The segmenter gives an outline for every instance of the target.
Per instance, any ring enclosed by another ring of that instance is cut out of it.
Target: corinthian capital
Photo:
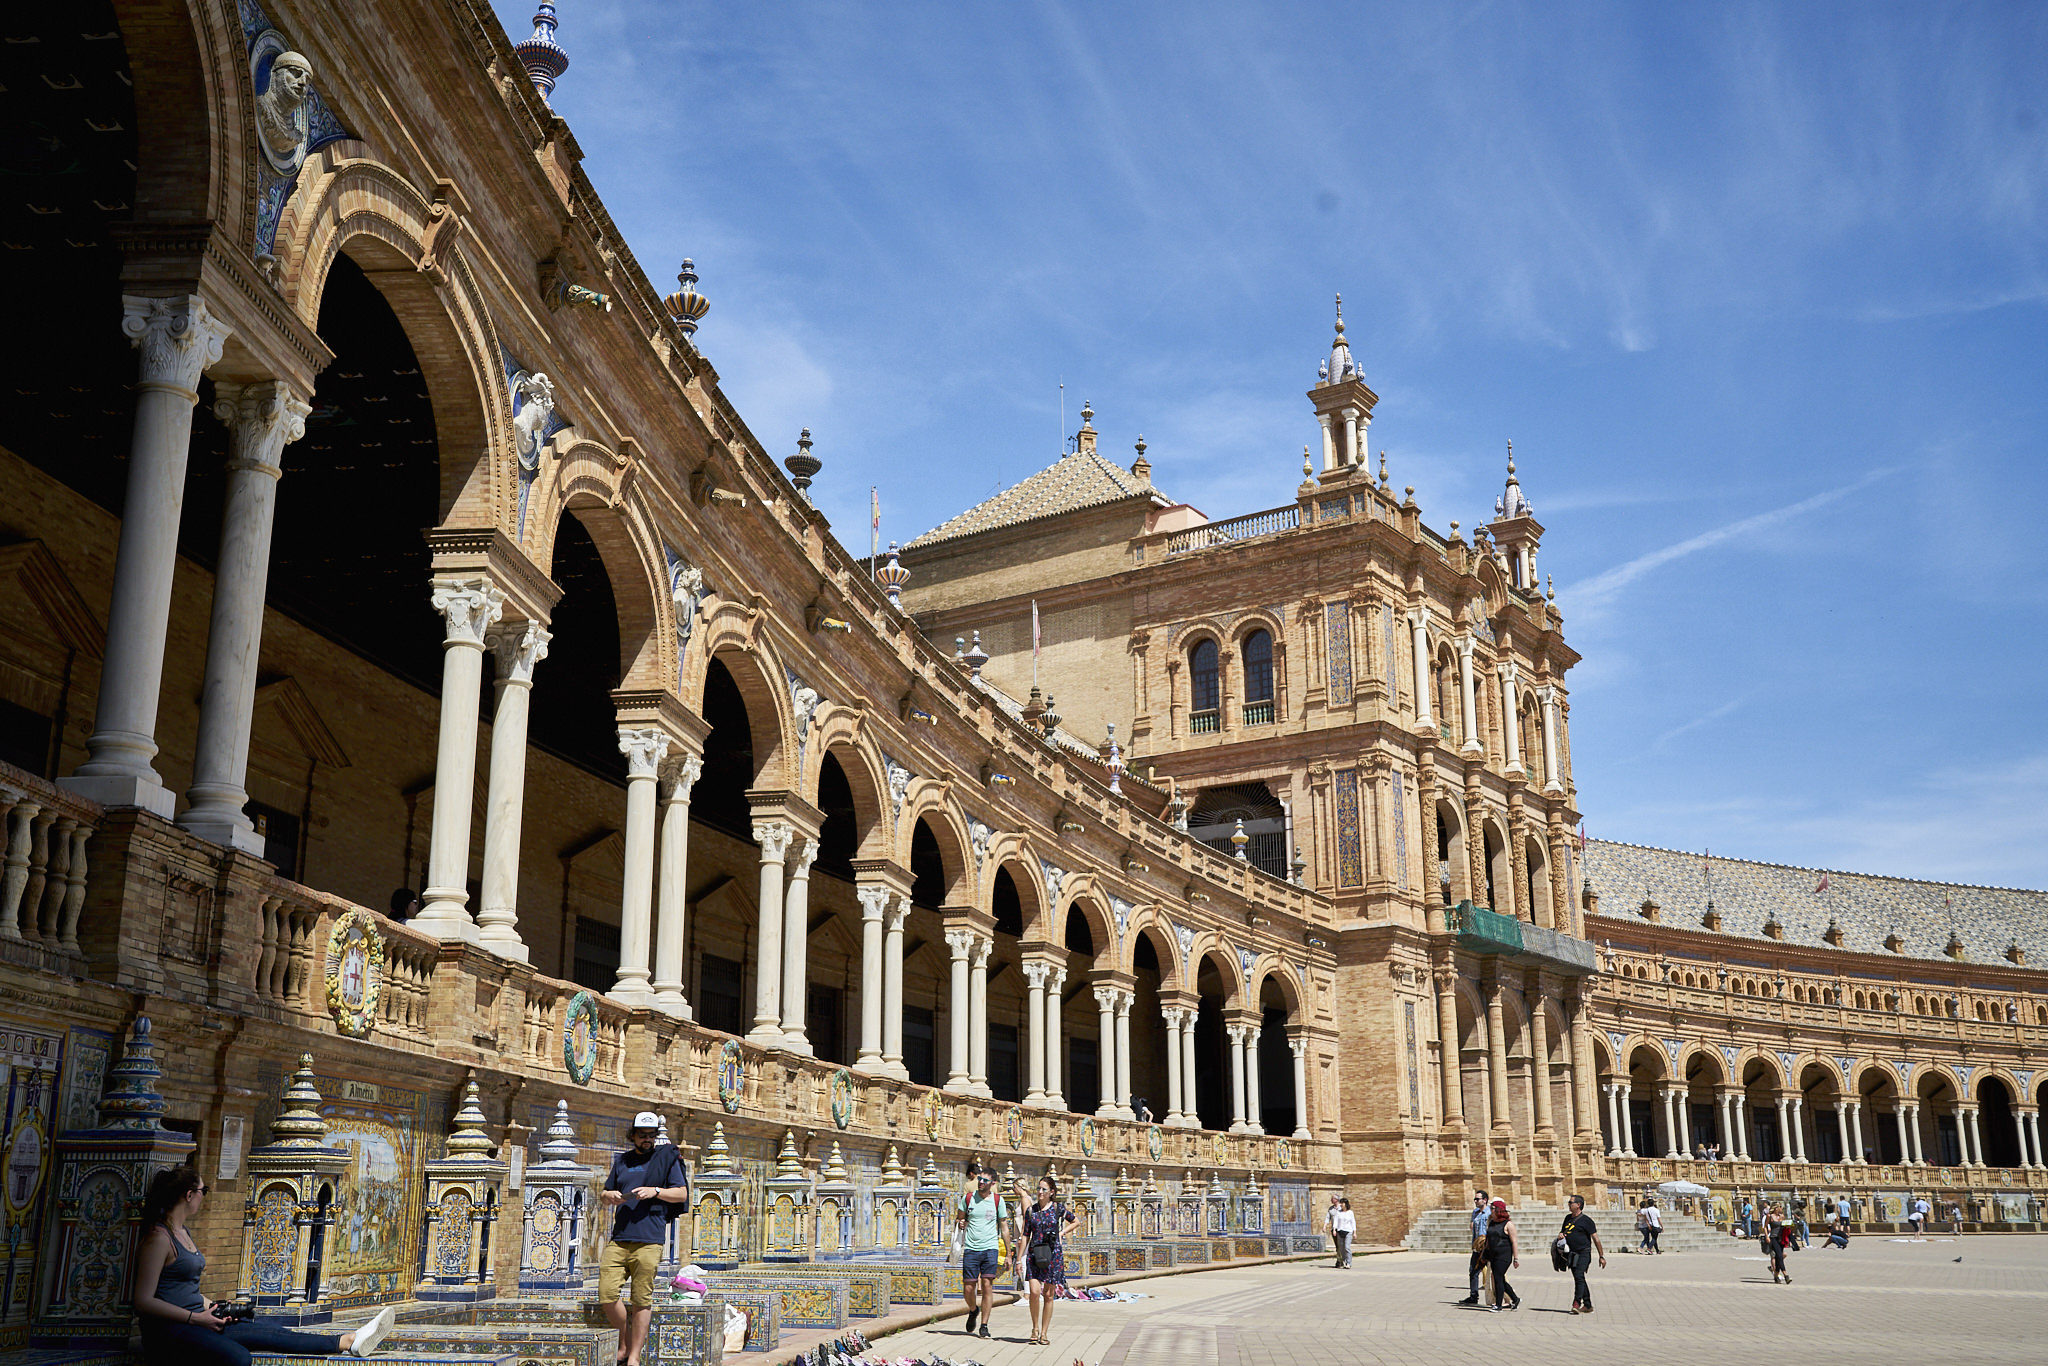
[[[1113,985],[1093,986],[1093,995],[1100,1009],[1107,1012],[1114,1012],[1121,998],[1121,991]]]
[[[229,469],[256,470],[276,476],[280,466],[283,447],[303,436],[310,405],[282,382],[275,380],[252,384],[221,382],[215,385],[215,415],[230,429],[231,443]]]
[[[444,645],[483,646],[488,628],[503,617],[504,595],[486,580],[460,582],[452,581],[436,582],[431,597],[432,606],[444,616],[446,631]]]
[[[508,684],[530,686],[537,663],[547,657],[551,634],[539,622],[523,621],[499,622],[485,632],[487,643],[496,655],[500,679]]]
[[[795,832],[790,825],[780,822],[761,822],[753,824],[752,831],[753,837],[761,851],[761,863],[780,863],[784,861],[788,845]]]
[[[666,756],[671,739],[665,732],[655,729],[621,728],[618,732],[619,749],[628,761],[628,778],[653,780],[658,777],[661,760]]]
[[[194,396],[200,374],[222,358],[224,341],[232,334],[232,327],[211,315],[202,299],[196,296],[166,298],[123,296],[122,330],[140,353],[139,381],[142,385],[172,387]]]
[[[944,937],[954,961],[968,960],[978,937],[972,929],[964,927],[955,927],[944,930]]]
[[[671,785],[669,798],[671,802],[689,803],[695,782],[700,778],[702,770],[701,757],[687,753],[678,758],[672,758],[666,766],[666,776]]]
[[[881,921],[884,917],[891,894],[890,888],[882,885],[869,884],[857,886],[857,896],[862,908],[862,920]]]
[[[792,878],[807,878],[822,846],[818,838],[804,836],[795,836],[795,851],[788,874]]]

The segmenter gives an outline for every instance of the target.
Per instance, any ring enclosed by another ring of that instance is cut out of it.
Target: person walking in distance
[[[1032,1321],[1032,1344],[1049,1346],[1049,1330],[1056,1296],[1066,1285],[1063,1243],[1064,1226],[1074,1223],[1077,1216],[1058,1200],[1058,1184],[1050,1174],[1039,1179],[1036,1205],[1028,1203],[1023,1180],[1017,1180],[1014,1187],[1022,1213],[1024,1273],[1027,1283]]]
[[[1338,1208],[1331,1214],[1331,1229],[1336,1242],[1337,1259],[1334,1266],[1338,1269],[1346,1269],[1352,1265],[1351,1244],[1356,1231],[1355,1217],[1348,1198],[1340,1198]]]
[[[1786,1221],[1778,1207],[1774,1205],[1766,1205],[1764,1214],[1761,1240],[1765,1254],[1770,1263],[1774,1284],[1790,1284],[1792,1280],[1786,1266],[1785,1257],[1795,1238],[1795,1233],[1790,1223]]]
[[[1575,1194],[1568,1200],[1568,1213],[1562,1224],[1560,1236],[1566,1245],[1566,1254],[1574,1282],[1574,1298],[1571,1310],[1573,1314],[1592,1314],[1593,1308],[1586,1273],[1596,1252],[1600,1267],[1606,1268],[1604,1248],[1599,1239],[1595,1222],[1585,1214],[1584,1199]]]
[[[673,1211],[689,1201],[687,1166],[673,1144],[656,1144],[659,1117],[651,1112],[639,1112],[629,1131],[629,1148],[615,1155],[601,1195],[603,1205],[616,1211],[611,1238],[600,1257],[598,1297],[607,1320],[618,1332],[617,1362],[625,1366],[639,1366],[650,1326],[653,1302],[653,1284]],[[628,1290],[626,1305],[618,1303],[622,1289]]]
[[[1494,1276],[1492,1312],[1501,1312],[1503,1308],[1519,1309],[1521,1300],[1507,1280],[1507,1270],[1519,1268],[1518,1231],[1504,1201],[1494,1200],[1490,1207],[1486,1235],[1486,1257]]]
[[[1652,1254],[1661,1254],[1661,1249],[1659,1242],[1662,1226],[1661,1212],[1654,1199],[1645,1199],[1643,1213],[1644,1230],[1648,1251]]]
[[[963,1235],[962,1246],[963,1296],[969,1307],[966,1329],[973,1334],[979,1319],[979,1336],[991,1338],[992,1292],[999,1264],[999,1249],[1007,1244],[1011,1213],[1003,1196],[995,1189],[993,1173],[985,1165],[976,1172],[975,1192],[959,1201],[955,1219]]]
[[[1470,1218],[1472,1240],[1469,1267],[1469,1294],[1459,1304],[1474,1307],[1480,1303],[1481,1275],[1486,1265],[1485,1254],[1485,1243],[1489,1214],[1489,1202],[1488,1191],[1475,1190]]]

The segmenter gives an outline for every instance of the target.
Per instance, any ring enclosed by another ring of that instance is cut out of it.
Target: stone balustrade
[[[0,952],[8,961],[60,970],[81,958],[78,931],[90,870],[88,845],[102,821],[102,808],[39,777],[0,762]]]

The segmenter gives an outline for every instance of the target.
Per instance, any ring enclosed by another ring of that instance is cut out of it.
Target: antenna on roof
[[[1062,454],[1065,453],[1067,437],[1065,429],[1064,406],[1064,387],[1063,377],[1059,383],[1059,402],[1060,408],[1059,429]]]

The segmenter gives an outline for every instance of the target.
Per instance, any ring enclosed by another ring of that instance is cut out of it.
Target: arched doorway
[[[1066,909],[1061,942],[1069,954],[1068,993],[1063,1010],[1063,1036],[1067,1044],[1065,1097],[1069,1111],[1085,1114],[1095,1113],[1102,1101],[1102,1049],[1114,1043],[1100,1038],[1099,1014],[1088,979],[1097,956],[1096,938],[1087,912],[1078,901]]]
[[[1269,1135],[1292,1135],[1298,1126],[1293,1079],[1293,1055],[1288,1042],[1294,1011],[1276,976],[1269,973],[1260,984],[1259,1005],[1262,1022],[1256,1064],[1258,1069],[1260,1106],[1255,1118]]]
[[[1195,1088],[1196,1106],[1201,1128],[1220,1131],[1229,1129],[1232,1117],[1232,1077],[1225,1014],[1231,1003],[1234,984],[1228,969],[1214,953],[1203,956],[1196,975],[1198,1003],[1195,1030],[1196,1081]]]

